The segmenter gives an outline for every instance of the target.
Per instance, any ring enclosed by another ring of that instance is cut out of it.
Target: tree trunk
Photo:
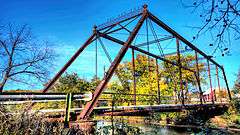
[[[6,83],[0,83],[0,93],[3,92],[4,84]]]
[[[1,83],[0,84],[0,93],[4,92],[3,91],[3,89],[8,79],[9,71],[9,69],[5,74],[3,79]]]

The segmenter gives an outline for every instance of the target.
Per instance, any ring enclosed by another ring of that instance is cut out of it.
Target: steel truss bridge
[[[204,108],[226,107],[231,99],[231,95],[223,66],[219,64],[209,56],[194,45],[155,16],[148,10],[147,5],[142,7],[131,11],[109,20],[105,23],[94,27],[92,34],[70,59],[51,80],[47,84],[41,93],[11,93],[3,92],[0,98],[1,104],[9,104],[22,103],[31,101],[33,106],[35,102],[58,101],[66,100],[66,109],[46,110],[39,110],[44,113],[55,112],[65,112],[65,118],[66,126],[68,126],[70,112],[79,112],[78,119],[83,120],[89,118],[94,109],[102,115],[139,115],[143,113],[154,112],[163,112],[187,110],[194,110]],[[55,93],[47,93],[59,78],[87,47],[94,44],[96,43],[96,62],[95,66],[96,76],[98,75],[98,59],[97,48],[101,46],[108,59],[111,64],[92,94],[72,93],[65,94]],[[156,87],[149,89],[154,89],[157,93],[138,93],[138,76],[136,69],[136,54],[138,53],[147,56],[148,60],[148,70],[155,74]],[[118,67],[129,50],[131,53],[131,63],[132,77],[131,84],[126,87],[126,83],[122,78]],[[126,92],[124,93],[103,92],[106,88],[113,75],[116,75]],[[113,59],[102,41],[105,40],[113,44],[121,45],[116,56]],[[167,97],[164,93],[160,84],[164,82],[166,84],[172,83],[175,91],[172,96]],[[71,109],[71,102],[74,100],[85,100],[87,104],[80,108],[75,108]],[[130,100],[101,97],[104,95],[120,96],[121,94],[125,96],[131,96]],[[163,64],[169,76],[160,73]],[[120,102],[128,102],[127,106],[116,106]],[[185,77],[185,72],[191,73],[191,79]],[[164,44],[170,40],[176,40],[171,44]],[[171,51],[166,51],[166,47],[171,47]],[[156,68],[151,69],[153,61]],[[192,55],[191,59],[184,58]],[[132,88],[132,93],[127,92]],[[174,66],[177,72],[172,70]],[[177,59],[171,59],[172,56]],[[105,103],[105,106],[100,105]],[[146,104],[140,104],[144,102]]]

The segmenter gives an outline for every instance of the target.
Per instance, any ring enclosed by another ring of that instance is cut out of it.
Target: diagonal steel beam
[[[102,92],[111,78],[114,72],[119,64],[126,53],[130,45],[136,36],[136,35],[141,27],[144,21],[147,17],[148,13],[147,11],[147,7],[145,4],[142,16],[133,30],[127,40],[124,44],[124,46],[123,46],[114,60],[106,74],[106,75],[100,83],[96,88],[92,101],[88,102],[84,108],[80,115],[80,119],[85,119],[90,115],[100,96]]]
[[[124,19],[116,22],[117,23],[112,23],[111,25],[107,25],[101,28],[101,24],[100,26],[100,30],[99,28],[96,30],[101,31],[107,29],[114,26],[118,23],[121,23],[127,21],[131,19],[139,16],[143,14],[141,13],[139,13],[135,15]],[[98,27],[99,27],[99,26],[98,25]]]
[[[223,75],[224,75],[224,79],[226,84],[229,96],[230,101],[231,99],[231,95],[227,80],[224,70],[223,66],[220,65],[210,57],[202,51],[199,49],[194,45],[187,40],[171,28],[163,22],[160,20],[155,16],[149,12],[149,18],[153,21],[158,25],[170,33],[177,38],[183,42],[191,48],[196,51],[208,60],[217,66],[221,69],[222,69]]]
[[[103,32],[104,33],[108,33],[108,34],[116,32],[123,29],[124,28],[118,28],[114,30],[111,30],[116,26],[118,25],[116,24],[120,24],[123,22],[120,22],[116,23],[112,26]],[[141,14],[140,14],[126,24],[122,26],[126,27],[127,26],[137,19]],[[127,21],[127,20],[126,19],[126,21]],[[99,31],[99,30],[98,29],[98,31]]]
[[[42,93],[44,93],[48,91],[51,87],[57,80],[66,70],[74,61],[87,46],[91,43],[93,38],[95,37],[95,33],[93,33],[89,38],[77,51],[70,59],[62,68],[53,78],[45,87],[42,91]]]
[[[187,45],[192,49],[196,51],[202,55],[207,59],[216,65],[220,68],[222,69],[222,66],[220,65],[215,61],[209,57],[209,56],[199,49],[194,45],[187,40],[171,28],[163,22],[160,20],[155,16],[149,12],[149,18],[158,25],[170,33],[175,37],[182,41],[183,42]]]
[[[175,66],[179,66],[178,64],[174,62],[169,60],[162,57],[149,52],[134,46],[130,45],[129,47],[137,51],[150,56],[156,58],[165,62],[171,64]],[[117,43],[121,45],[124,45],[124,42],[111,36],[107,35],[103,33],[99,33],[100,36],[112,41]],[[187,67],[183,66],[181,67],[184,69],[190,71],[194,73],[195,71]]]

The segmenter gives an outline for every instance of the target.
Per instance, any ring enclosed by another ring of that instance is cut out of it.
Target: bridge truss
[[[158,104],[161,104],[162,95],[160,89],[161,89],[160,82],[162,77],[159,74],[159,63],[165,64],[168,69],[166,72],[171,74],[169,81],[174,81],[170,78],[177,74],[178,81],[174,82],[176,88],[180,90],[179,97],[182,106],[187,105],[185,100],[187,96],[186,92],[188,88],[187,87],[188,80],[184,80],[183,73],[187,71],[192,73],[197,87],[198,93],[199,104],[204,104],[206,100],[203,93],[202,81],[207,81],[210,89],[210,94],[208,94],[212,103],[216,102],[217,98],[214,92],[213,81],[213,76],[216,77],[215,80],[216,85],[219,90],[223,89],[221,85],[225,85],[228,97],[231,101],[231,94],[228,85],[227,80],[223,66],[220,65],[209,56],[202,51],[155,16],[148,10],[147,5],[142,6],[144,7],[129,12],[114,19],[109,20],[108,22],[98,26],[94,26],[93,33],[81,47],[76,52],[70,59],[45,87],[42,92],[45,93],[51,88],[58,79],[76,59],[87,47],[95,41],[99,41],[111,64],[101,81],[95,89],[93,96],[91,101],[87,102],[80,114],[80,119],[86,119],[91,113],[96,106],[101,94],[102,94],[108,83],[114,74],[115,73],[118,77],[121,83],[125,83],[119,76],[118,67],[123,58],[130,49],[132,56],[132,72],[133,78],[132,82],[134,91],[132,95],[133,97],[133,104],[136,105],[137,96],[137,77],[135,69],[136,57],[135,59],[136,52],[147,55],[149,62],[150,58],[155,60],[155,64],[157,67],[155,71],[157,75],[156,77],[157,81],[157,95]],[[116,44],[121,45],[121,48],[113,60],[107,51],[102,41],[103,39]],[[175,40],[175,46],[170,46],[174,49],[173,53],[169,51],[165,52],[161,43],[168,40]],[[184,57],[190,55],[195,57],[193,59],[186,61]],[[177,67],[178,73],[173,72],[170,67]],[[154,45],[158,47],[151,52],[150,46]],[[126,33],[116,37],[116,34],[124,31]],[[178,59],[175,60],[169,59],[172,55]],[[220,73],[222,74],[222,81],[219,81]],[[136,43],[137,38],[142,42]],[[145,38],[138,38],[143,34]],[[200,75],[203,71],[206,75]],[[96,65],[96,75],[98,70]],[[130,89],[126,87],[126,91]],[[158,36],[160,32],[162,35]],[[186,62],[189,64],[182,64]],[[149,34],[151,30],[152,34]],[[203,76],[206,76],[205,80]]]

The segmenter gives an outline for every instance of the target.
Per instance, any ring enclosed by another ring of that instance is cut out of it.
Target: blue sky
[[[0,22],[12,22],[16,24],[29,24],[34,34],[40,39],[47,40],[54,43],[54,49],[59,56],[59,58],[55,61],[54,66],[55,69],[52,74],[56,73],[60,68],[71,56],[88,37],[92,32],[92,28],[94,24],[100,24],[104,22],[109,18],[115,17],[121,13],[130,9],[142,6],[145,2],[149,6],[149,10],[187,39],[191,41],[195,31],[186,26],[194,25],[198,26],[202,23],[197,15],[190,12],[192,10],[183,8],[179,0],[172,1],[160,0],[151,1],[143,0],[137,0],[133,1],[127,0],[103,0],[99,1],[91,0],[86,1],[82,0],[42,0],[38,1],[28,0],[1,0],[0,11]],[[240,41],[233,41],[231,47],[232,56],[221,57],[221,54],[217,54],[216,61],[225,67],[230,86],[232,88],[236,76],[235,76],[240,66],[239,57],[240,59],[240,51],[237,45]],[[69,71],[78,72],[85,78],[89,79],[93,74],[89,72],[94,72],[94,67],[89,68],[88,64],[94,64],[94,58],[89,56],[94,56],[94,48],[89,47],[86,51],[73,66],[70,67]],[[208,44],[212,42],[210,38],[206,37],[200,37],[194,44],[208,54],[212,52],[212,48],[209,48]],[[19,88],[30,89],[30,88],[39,89],[43,87],[39,85],[35,85],[31,87],[8,84],[6,89],[14,89]],[[100,59],[99,60],[101,65],[107,65],[106,59]],[[80,59],[89,59],[87,64]],[[117,52],[112,50],[111,54],[115,54]],[[102,70],[98,74],[102,74]]]

